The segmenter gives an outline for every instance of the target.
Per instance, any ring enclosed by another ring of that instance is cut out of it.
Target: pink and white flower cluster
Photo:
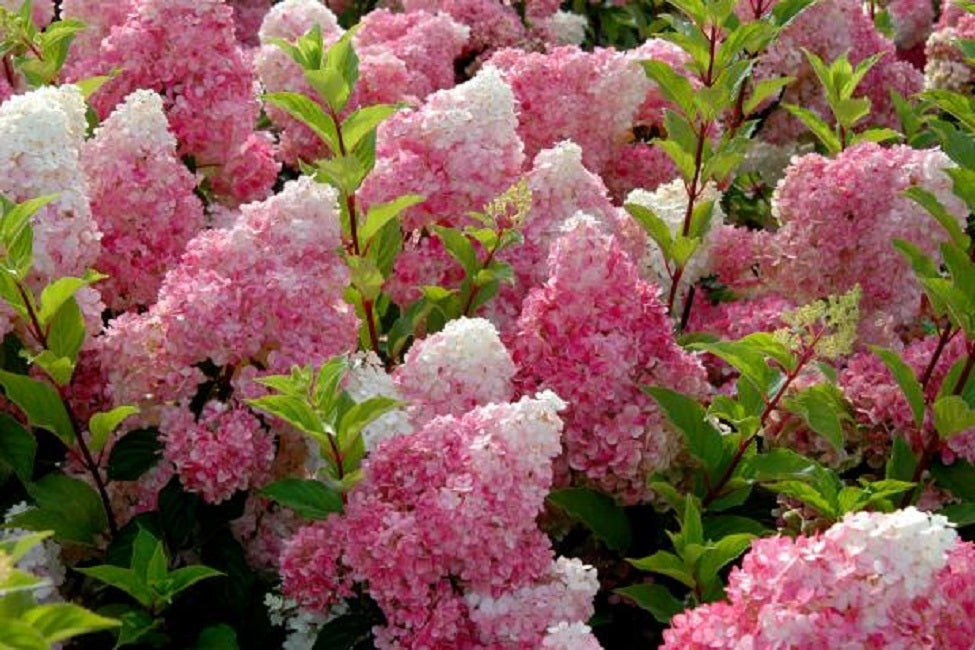
[[[961,541],[944,516],[926,514],[912,507],[888,514],[860,512],[849,514],[822,535],[792,539],[783,536],[756,540],[740,567],[732,570],[727,589],[728,599],[675,615],[670,629],[665,631],[663,648],[687,650],[729,648],[808,648],[812,650],[839,648],[967,648],[975,631],[975,544]]]
[[[350,595],[353,583],[368,582],[370,593],[385,613],[387,625],[377,632],[377,645],[382,648],[539,647],[548,627],[585,621],[592,613],[592,599],[598,587],[594,571],[576,560],[554,559],[550,544],[535,522],[552,481],[552,459],[560,453],[561,422],[557,413],[565,404],[548,392],[513,403],[497,403],[477,407],[462,415],[436,417],[413,434],[383,441],[363,465],[363,480],[350,492],[344,513],[301,529],[286,545],[280,562],[285,594],[306,606],[325,611],[340,599]]]

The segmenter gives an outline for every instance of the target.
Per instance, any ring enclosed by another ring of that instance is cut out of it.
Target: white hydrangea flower
[[[41,87],[25,94],[12,97],[0,105],[0,167],[5,171],[0,177],[0,192],[10,199],[17,201],[53,194],[58,196],[34,216],[34,275],[42,281],[66,275],[80,276],[97,259],[101,234],[93,221],[87,195],[87,184],[80,162],[80,153],[87,129],[85,102],[77,86]]]
[[[672,235],[676,236],[682,233],[687,205],[687,196],[683,181],[679,178],[659,186],[653,193],[642,189],[632,190],[624,202],[640,205],[651,210],[668,226]],[[723,222],[724,214],[720,206],[721,194],[712,183],[708,183],[697,200],[697,204],[707,201],[714,201],[714,206],[711,219],[711,228],[685,266],[681,279],[681,290],[679,295],[685,294],[688,288],[710,272],[710,254],[716,225]],[[648,238],[647,247],[642,263],[646,275],[666,292],[671,283],[662,252],[656,243]]]
[[[580,14],[561,10],[539,21],[539,26],[549,38],[559,45],[580,45],[584,42],[588,21],[586,17]]]
[[[386,397],[397,400],[403,400],[393,379],[386,371],[381,361],[373,351],[355,353],[352,358],[352,362],[346,381],[346,389],[351,397],[358,403],[374,397]],[[371,452],[382,441],[395,436],[413,433],[413,427],[405,410],[398,408],[384,414],[368,425],[362,432],[366,449]]]

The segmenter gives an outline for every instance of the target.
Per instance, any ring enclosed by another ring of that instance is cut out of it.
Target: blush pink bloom
[[[646,385],[659,385],[701,397],[707,393],[704,368],[697,358],[682,350],[673,339],[673,324],[659,299],[659,289],[641,279],[637,268],[614,237],[604,232],[593,219],[581,216],[568,222],[565,233],[552,247],[549,260],[549,279],[526,297],[516,333],[509,342],[513,358],[519,369],[515,384],[525,395],[545,387],[565,396],[570,405],[565,414],[564,454],[569,468],[607,492],[631,504],[649,498],[645,477],[668,466],[680,448],[679,436],[672,431],[653,400],[641,388]]]

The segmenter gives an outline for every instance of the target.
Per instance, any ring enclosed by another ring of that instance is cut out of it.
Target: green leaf
[[[287,395],[269,395],[260,398],[247,400],[249,405],[282,419],[296,428],[309,434],[324,434],[323,424],[312,408],[299,398]]]
[[[283,110],[291,116],[307,126],[328,146],[333,155],[339,155],[340,149],[338,131],[334,121],[319,105],[309,98],[299,93],[288,92],[265,93],[264,98],[267,103]]]
[[[106,529],[108,524],[105,511],[97,492],[86,482],[57,473],[50,473],[35,483],[26,486],[28,492],[37,506],[17,515],[9,522],[11,526],[37,531],[52,530],[56,540],[74,542],[86,545],[94,545],[99,535]]]
[[[56,280],[42,289],[40,307],[37,316],[42,325],[48,324],[61,308],[72,299],[79,290],[107,277],[89,270],[83,278],[71,277],[64,277]]]
[[[120,626],[119,621],[98,615],[79,606],[68,603],[56,603],[37,606],[22,614],[22,620],[32,625],[36,630],[42,634],[48,643],[55,643],[76,636]]]
[[[0,466],[7,468],[13,472],[25,484],[29,482],[33,474],[35,456],[37,449],[37,443],[34,437],[17,420],[7,413],[0,413]]]
[[[941,439],[945,440],[959,433],[975,426],[975,410],[970,407],[960,395],[949,395],[937,399],[933,405],[934,426]]]
[[[756,83],[751,93],[743,105],[743,115],[748,116],[755,112],[762,103],[774,95],[777,95],[794,80],[794,77],[779,77],[762,80]]]
[[[566,488],[551,492],[547,497],[549,501],[565,511],[572,517],[582,522],[600,540],[613,550],[623,553],[631,544],[631,530],[629,521],[624,510],[610,497],[600,492],[587,488]]]
[[[292,509],[305,519],[314,520],[325,520],[330,514],[341,512],[343,507],[341,496],[320,481],[291,478],[273,482],[260,490],[261,494],[284,506]]]
[[[139,604],[148,609],[153,605],[154,595],[146,582],[139,578],[132,569],[109,565],[99,565],[99,566],[75,568],[74,570],[122,591],[136,600]]]
[[[638,559],[627,558],[627,562],[639,569],[665,575],[680,582],[686,586],[693,589],[696,585],[696,581],[682,560],[672,553],[664,551],[658,551],[652,555]]]
[[[191,566],[183,567],[169,573],[167,577],[156,585],[156,589],[161,597],[169,603],[177,595],[200,581],[211,578],[224,576],[225,574],[215,569],[201,565],[193,565]]]
[[[10,618],[0,618],[0,649],[5,650],[51,650],[51,644],[46,641],[43,636],[28,623]]]
[[[829,125],[814,112],[806,108],[791,104],[783,104],[783,107],[804,124],[823,144],[826,148],[827,152],[835,155],[842,151],[843,147],[842,144]]]
[[[842,391],[833,384],[819,384],[798,392],[783,401],[783,406],[789,411],[799,416],[813,431],[822,436],[838,451],[842,451],[844,444],[844,432],[841,415],[845,414],[846,408]]]
[[[818,466],[816,462],[791,450],[783,448],[775,448],[765,453],[755,455],[745,460],[742,466],[742,475],[755,481],[766,482],[797,478],[804,480],[813,480],[818,470]]]
[[[749,382],[763,395],[768,394],[773,384],[781,377],[781,373],[770,367],[766,358],[767,350],[761,345],[756,345],[746,338],[739,341],[718,341],[710,343],[696,343],[689,346],[693,350],[700,350],[713,354],[730,364],[741,373],[743,379]]]
[[[39,354],[29,358],[29,362],[44,371],[53,382],[59,386],[65,386],[69,384],[75,368],[75,365],[71,358],[59,356],[48,350],[44,350]]]
[[[930,469],[931,473],[939,487],[950,490],[955,496],[967,502],[975,502],[975,466],[962,459],[957,459],[953,464],[946,466],[939,463],[932,463]]]
[[[851,98],[837,101],[832,107],[835,116],[838,123],[847,128],[851,128],[864,118],[870,113],[871,103],[868,98]]]
[[[889,479],[894,479],[908,481],[913,480],[915,470],[918,462],[908,442],[901,436],[895,436],[893,439],[891,455],[885,470],[885,477]]]
[[[652,60],[640,61],[647,76],[652,80],[656,82],[664,96],[679,107],[686,117],[692,117],[695,113],[695,91],[687,78],[677,72],[668,64],[662,61]]]
[[[948,505],[943,508],[940,513],[944,515],[954,524],[959,527],[966,527],[975,524],[975,503],[970,503],[952,504]]]
[[[684,604],[679,600],[663,585],[651,583],[644,583],[616,589],[613,592],[630,599],[641,608],[651,613],[658,622],[668,624],[673,616],[685,609]]]
[[[668,225],[650,209],[637,203],[628,203],[623,206],[629,214],[641,225],[651,238],[660,248],[665,261],[673,258],[673,236]]]
[[[702,462],[708,472],[712,473],[720,467],[724,458],[721,433],[708,422],[704,408],[695,400],[677,392],[661,387],[648,387],[643,389],[656,400],[672,424],[682,432],[690,453]]]
[[[168,562],[162,542],[144,528],[140,526],[132,542],[132,549],[129,566],[138,579],[149,585],[165,576],[168,572]]]
[[[951,214],[934,194],[920,187],[915,186],[904,190],[903,194],[920,205],[946,230],[953,244],[966,251],[970,244],[970,239],[964,231],[959,218]]]
[[[91,437],[89,447],[93,453],[97,453],[103,449],[109,437],[126,418],[139,413],[139,409],[131,405],[122,405],[105,412],[95,413],[90,417],[88,427]]]
[[[398,106],[379,104],[357,109],[342,121],[341,132],[346,151],[352,151],[368,133],[374,130],[384,121],[398,110]]]
[[[0,383],[3,387],[9,400],[15,403],[27,417],[30,425],[48,430],[58,436],[69,447],[75,443],[75,432],[67,412],[59,394],[50,384],[22,375],[0,370]]]
[[[355,650],[374,647],[372,641],[372,630],[375,624],[370,618],[356,613],[350,613],[332,619],[321,628],[311,650]]]
[[[86,335],[84,317],[75,299],[71,297],[63,304],[52,318],[49,324],[49,329],[46,340],[48,349],[57,357],[66,358],[70,361],[73,370],[73,365],[76,360]]]
[[[824,494],[814,486],[804,482],[791,480],[766,484],[767,488],[786,496],[794,498],[811,507],[824,516],[836,519],[840,514],[836,495]]]
[[[163,446],[158,437],[158,433],[155,429],[147,428],[132,431],[121,437],[113,447],[108,461],[107,474],[109,479],[121,481],[132,481],[137,480],[147,471],[157,464],[161,456]]]
[[[892,351],[876,346],[870,346],[871,351],[883,361],[895,379],[911,408],[915,424],[919,428],[923,425],[925,400],[923,390],[911,367]]]
[[[746,533],[754,537],[760,537],[772,531],[755,519],[738,515],[712,515],[704,518],[705,539],[717,540],[733,534]]]
[[[694,498],[688,498],[685,502],[685,507],[681,523],[681,530],[680,535],[683,544],[702,544],[705,542],[704,533],[700,510]]]
[[[42,532],[27,534],[20,534],[14,537],[8,537],[0,539],[0,549],[8,558],[12,562],[16,563],[44,540],[51,536],[51,531],[42,531]]]
[[[424,201],[424,197],[416,194],[407,194],[388,202],[370,205],[364,222],[359,229],[359,234],[361,242],[369,242],[375,234],[379,232],[385,225],[395,219],[405,210]]]
[[[452,257],[453,257],[460,263],[468,277],[473,277],[479,267],[476,252],[468,238],[459,231],[453,228],[434,225],[433,229],[436,234]]]
[[[215,625],[210,626],[202,630],[192,650],[238,650],[239,646],[235,630],[230,626],[226,624]]]
[[[724,567],[736,559],[743,553],[750,548],[754,536],[747,533],[730,534],[722,538],[709,547],[699,561],[698,574],[703,582],[718,578],[718,572]]]

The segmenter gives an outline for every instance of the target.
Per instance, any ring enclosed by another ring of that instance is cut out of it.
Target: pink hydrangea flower
[[[971,615],[975,610],[975,581],[973,577],[975,545],[960,540],[945,518],[911,508],[887,514],[862,512],[849,514],[822,535],[792,539],[782,537],[755,540],[741,567],[732,570],[727,590],[728,600],[702,606],[674,617],[671,628],[665,631],[663,648],[687,650],[727,648],[807,648],[815,650],[838,648],[871,648],[966,647],[975,631]]]
[[[204,225],[203,205],[194,194],[196,181],[176,155],[176,139],[169,131],[160,95],[142,89],[130,95],[96,131],[94,138],[86,143],[82,155],[82,162],[88,181],[93,215],[103,235],[102,252],[96,264],[98,269],[110,277],[98,286],[107,305],[117,311],[154,302],[163,276],[179,259],[187,243]]]
[[[219,503],[231,497],[236,491],[258,486],[266,480],[274,455],[273,438],[258,419],[244,405],[226,404],[211,401],[206,404],[198,418],[185,408],[170,407],[163,410],[159,428],[164,447],[163,454],[175,467],[181,482],[187,491],[198,493],[209,503]]]
[[[516,131],[517,124],[514,95],[497,70],[491,67],[482,69],[472,80],[452,88],[433,93],[419,110],[399,112],[379,127],[375,170],[362,186],[361,197],[366,204],[388,201],[408,193],[416,193],[426,197],[426,201],[402,213],[403,230],[409,232],[431,224],[458,225],[468,222],[467,212],[479,209],[506,190],[519,177],[524,158],[523,145]]]
[[[350,352],[356,345],[359,323],[351,307],[342,298],[349,273],[339,253],[341,243],[335,190],[303,176],[266,201],[243,206],[237,219],[229,227],[202,232],[188,244],[182,262],[168,273],[160,289],[158,301],[146,313],[116,318],[100,346],[116,403],[139,403],[191,399],[202,379],[196,365],[208,359],[233,377],[238,369],[257,363],[269,372],[288,372],[292,364],[319,364],[335,355]]]
[[[471,28],[470,35],[463,52],[465,58],[472,60],[480,56],[484,57],[494,50],[517,45],[525,40],[526,30],[514,7],[497,0],[404,0],[402,6],[406,12],[426,11],[432,14],[441,12],[446,14],[459,23]]]
[[[265,16],[272,7],[272,0],[227,0],[234,10],[235,32],[238,40],[243,44],[252,47],[258,45],[258,32]]]
[[[551,482],[551,461],[559,452],[561,422],[555,412],[564,405],[551,392],[510,404],[493,404],[477,408],[464,415],[435,418],[413,435],[393,438],[381,444],[363,465],[363,480],[349,494],[345,513],[304,529],[286,545],[281,561],[284,594],[307,606],[325,612],[340,598],[349,595],[352,582],[368,582],[370,593],[386,614],[387,626],[376,631],[378,648],[417,647],[446,648],[539,647],[548,627],[585,620],[592,614],[591,600],[598,585],[592,570],[573,560],[553,560],[549,541],[535,524]]]
[[[773,211],[782,225],[772,240],[772,260],[761,269],[770,282],[770,288],[800,303],[846,292],[858,283],[861,287],[861,335],[864,343],[890,341],[890,328],[910,326],[920,313],[921,290],[907,263],[891,243],[894,238],[907,240],[928,254],[937,256],[937,246],[948,237],[924,209],[901,193],[914,184],[934,193],[962,225],[965,210],[951,189],[951,182],[944,170],[951,162],[940,150],[918,150],[905,146],[885,148],[871,142],[849,148],[832,160],[813,153],[794,160],[773,196]]]
[[[659,289],[641,279],[637,268],[614,237],[604,232],[593,219],[582,216],[567,224],[565,234],[553,245],[549,259],[550,277],[543,286],[532,289],[524,303],[516,334],[509,343],[513,359],[518,367],[517,386],[524,394],[548,387],[568,399],[564,440],[568,466],[602,489],[632,504],[649,497],[645,480],[653,471],[666,468],[680,448],[679,437],[671,430],[654,402],[640,387],[657,384],[700,397],[707,393],[704,369],[699,360],[677,346],[672,333],[673,325],[658,297]]]
[[[243,147],[253,132],[260,110],[249,62],[235,37],[232,8],[219,0],[134,0],[130,11],[121,25],[117,25],[101,43],[99,54],[84,67],[73,71],[73,78],[109,73],[113,68],[121,71],[92,96],[91,102],[103,119],[126,96],[140,87],[162,93],[167,117],[179,144],[179,155],[192,157],[197,169],[209,179],[214,190],[234,204],[264,198],[271,186],[256,188],[250,184],[235,187],[226,167],[234,162],[237,172],[245,165],[262,166],[267,169],[256,177],[273,179],[277,168],[259,147]],[[246,195],[231,194],[234,189],[247,189]],[[243,156],[247,161],[235,161]]]

